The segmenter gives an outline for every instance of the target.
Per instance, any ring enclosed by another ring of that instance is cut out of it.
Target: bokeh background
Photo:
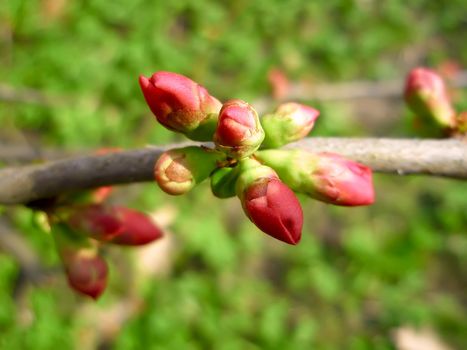
[[[303,198],[305,221],[302,242],[296,247],[287,246],[261,233],[244,217],[237,199],[216,200],[205,183],[179,199],[164,194],[153,184],[136,184],[120,188],[111,199],[150,213],[168,231],[164,240],[140,249],[108,248],[105,253],[111,264],[109,288],[97,304],[68,290],[50,235],[44,229],[39,215],[24,207],[0,207],[0,349],[319,349],[373,349],[428,350],[465,349],[467,342],[467,189],[464,182],[430,177],[375,175],[377,203],[365,208],[338,208]],[[288,99],[298,89],[301,101],[319,108],[322,113],[311,135],[417,137],[417,126],[397,94],[377,97],[350,98],[354,82],[378,80],[388,89],[417,64],[438,68],[449,82],[460,75],[467,62],[467,6],[464,0],[397,0],[259,1],[27,0],[1,0],[0,5],[0,128],[1,166],[42,160],[70,153],[88,153],[99,147],[135,147],[179,141],[183,138],[161,128],[150,113],[137,84],[137,76],[164,69],[184,74],[204,85],[219,99],[244,98],[262,110],[272,109],[279,99]],[[457,109],[467,109],[466,90],[451,89]],[[325,85],[329,90],[326,99],[305,92]]]

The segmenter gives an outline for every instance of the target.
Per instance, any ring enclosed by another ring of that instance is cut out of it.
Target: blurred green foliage
[[[456,349],[467,343],[467,316],[465,305],[467,266],[467,189],[463,183],[446,179],[382,176],[374,177],[379,201],[370,208],[334,208],[303,198],[306,221],[302,242],[296,247],[285,246],[260,233],[244,218],[236,200],[216,201],[205,183],[184,198],[172,198],[158,191],[154,185],[140,185],[137,192],[122,200],[147,212],[165,206],[177,208],[176,220],[170,227],[177,245],[170,274],[135,282],[136,294],[143,299],[143,307],[109,343],[117,349],[356,349],[395,349],[392,331],[406,326],[431,328]],[[9,0],[0,2],[0,83],[36,89],[52,97],[52,106],[0,102],[0,137],[31,142],[35,147],[50,146],[68,148],[112,146],[130,147],[181,140],[155,123],[144,102],[137,83],[138,74],[148,75],[157,70],[171,70],[194,78],[221,99],[236,97],[250,99],[269,93],[267,72],[277,66],[293,80],[332,81],[399,77],[414,64],[436,65],[449,58],[463,64],[467,61],[465,14],[466,6],[464,0],[360,1],[331,0],[324,2],[293,0],[228,1],[58,0]],[[93,324],[81,311],[92,303],[74,296],[61,280],[34,287],[19,299],[14,294],[19,268],[10,255],[0,253],[0,349],[86,349]],[[38,226],[30,209],[16,208],[12,214],[17,229],[24,234],[47,266],[59,267],[51,238]],[[112,267],[110,288],[95,308],[103,311],[128,295],[130,286],[124,265],[132,266],[135,252],[121,250],[108,252]],[[322,113],[314,135],[363,135],[363,130],[348,120],[343,106],[321,103]],[[403,125],[387,130],[387,135],[408,134]]]

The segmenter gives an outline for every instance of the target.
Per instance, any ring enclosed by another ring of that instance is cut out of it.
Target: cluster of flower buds
[[[70,287],[80,293],[96,299],[103,293],[107,285],[108,271],[107,263],[101,252],[102,245],[111,244],[127,246],[139,246],[147,244],[159,239],[163,236],[163,232],[148,215],[130,208],[110,205],[103,203],[112,192],[112,187],[101,187],[91,191],[67,195],[48,207],[46,211],[52,234],[55,240],[57,250],[63,265]]]
[[[419,67],[410,71],[407,76],[404,93],[404,97],[407,104],[420,120],[422,129],[444,132],[450,134],[465,134],[466,123],[461,113],[456,113],[451,101],[443,78],[436,72],[427,68]]]
[[[155,179],[161,189],[169,194],[176,195],[184,194],[210,176],[212,193],[219,198],[238,197],[246,215],[260,230],[281,241],[295,245],[300,241],[303,222],[303,212],[295,193],[303,193],[317,200],[336,205],[347,206],[370,205],[374,200],[374,194],[371,169],[363,165],[334,154],[274,149],[307,136],[319,115],[319,111],[311,107],[296,103],[283,103],[274,112],[260,118],[254,108],[246,102],[236,99],[228,101],[222,105],[203,88],[188,78],[170,72],[157,72],[149,79],[141,77],[140,84],[146,101],[159,122],[171,130],[179,132],[194,140],[214,141],[215,149],[193,146],[169,150],[161,155],[156,162],[154,170]]]

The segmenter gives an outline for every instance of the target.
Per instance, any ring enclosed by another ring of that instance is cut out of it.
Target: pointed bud
[[[436,72],[426,68],[416,68],[411,71],[407,77],[404,95],[406,102],[413,112],[418,116],[428,121],[433,121],[439,126],[443,128],[453,128],[455,124],[455,112],[450,101],[444,81]]]
[[[283,150],[268,150],[257,152],[256,156],[258,160],[276,170],[280,178],[294,191],[306,194],[315,199],[335,205],[348,206],[371,205],[374,201],[374,192],[371,169],[361,164],[344,158],[339,155],[330,153],[314,153],[298,150],[289,151]]]
[[[236,196],[236,184],[239,174],[238,167],[223,167],[215,170],[211,176],[211,188],[212,192],[216,197],[221,198],[228,198]]]
[[[219,119],[216,131],[214,137],[214,141],[218,149],[224,152],[233,158],[240,159],[248,156],[255,152],[259,147],[264,138],[264,132],[259,121],[258,115],[252,106],[241,100],[236,99],[228,101],[224,104],[219,114]]]
[[[155,165],[154,172],[155,179],[161,189],[165,192],[172,195],[180,195],[189,191],[197,184],[208,178],[210,174],[217,166],[217,163],[225,159],[225,155],[220,152],[210,149],[193,146],[174,149],[165,152],[160,156]]]
[[[67,218],[67,223],[72,229],[97,240],[104,241],[110,240],[122,232],[122,222],[115,214],[112,208],[99,204],[93,204],[75,208]]]
[[[248,160],[249,164],[241,164],[242,172],[237,183],[237,194],[241,201],[245,213],[248,217],[260,230],[273,237],[286,243],[294,245],[300,241],[303,222],[303,212],[300,204],[297,198],[291,189],[281,182],[273,170],[256,162]]]
[[[64,267],[69,285],[76,291],[96,299],[103,293],[107,285],[108,269],[106,261],[99,255],[96,247],[91,244],[90,240],[74,232],[69,226],[59,223],[52,224],[52,234],[55,240],[57,249]]]
[[[217,99],[210,95],[206,89],[185,76],[169,72],[160,71],[155,73],[149,78],[140,75],[139,81],[141,88],[147,103],[159,122],[167,128],[184,134],[191,139],[199,141],[210,141],[217,125],[217,116],[222,104]]]
[[[108,268],[105,260],[98,255],[90,254],[86,252],[80,252],[67,259],[67,264],[64,266],[69,284],[72,288],[81,293],[96,299],[103,293],[107,285]]]
[[[124,207],[114,207],[115,214],[120,218],[124,229],[108,243],[110,243],[122,245],[135,246],[147,244],[160,238],[163,236],[162,230],[152,221],[150,217],[141,212]]]
[[[278,148],[284,145],[301,139],[307,136],[313,127],[316,120],[321,112],[311,107],[297,103],[285,103],[280,105],[274,113],[266,115],[260,119],[265,132],[265,138],[261,146],[263,148]]]

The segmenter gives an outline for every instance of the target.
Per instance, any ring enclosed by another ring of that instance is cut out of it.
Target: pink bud
[[[261,146],[263,148],[278,148],[284,145],[301,139],[307,136],[313,127],[316,120],[320,113],[317,109],[301,104],[292,102],[281,104],[274,113],[266,115],[261,118],[261,123],[266,135],[264,141]]]
[[[369,205],[374,202],[374,191],[372,179],[372,170],[361,164],[344,158],[337,154],[329,153],[318,153],[316,162],[310,175],[311,188],[308,193],[315,196],[314,197],[328,203],[344,206],[350,206]]]
[[[146,215],[140,212],[124,207],[116,207],[115,210],[117,216],[121,219],[123,226],[123,231],[109,242],[115,244],[135,246],[147,244],[162,237],[164,232]]]
[[[108,268],[104,259],[98,255],[90,254],[86,250],[73,255],[68,255],[65,264],[65,270],[69,284],[72,288],[81,293],[96,299],[102,294],[106,287],[107,283]]]
[[[206,118],[208,114],[217,113],[221,107],[221,103],[217,99],[210,95],[206,89],[185,76],[169,72],[160,71],[155,73],[149,78],[140,75],[139,82],[144,96],[151,110],[161,124],[171,130],[185,133],[196,129],[202,121]]]
[[[275,176],[259,178],[248,186],[244,191],[242,201],[243,206],[246,213],[253,223],[264,232],[277,239],[289,244],[295,245],[300,241],[303,222],[303,212],[300,203],[292,190],[291,190]]]
[[[171,150],[163,153],[158,159],[155,164],[154,171],[154,176],[161,189],[165,192],[172,195],[178,195],[183,194],[190,190],[194,185],[195,181],[193,175],[185,156],[177,152]]]
[[[77,208],[70,216],[68,219],[69,226],[74,230],[79,231],[88,236],[98,240],[105,241],[110,240],[120,233],[123,228],[121,220],[114,213],[113,208],[98,204],[93,204]]]
[[[214,140],[218,148],[224,151],[234,158],[242,158],[251,154],[259,147],[264,138],[264,132],[260,124],[258,116],[256,112],[252,106],[241,100],[235,99],[227,102],[223,105],[219,115],[218,125],[214,136]]]
[[[418,116],[431,118],[441,126],[447,128],[452,128],[455,123],[455,112],[451,104],[444,81],[437,73],[432,70],[425,68],[414,68],[409,74],[406,81],[404,96],[406,101],[409,106]]]

